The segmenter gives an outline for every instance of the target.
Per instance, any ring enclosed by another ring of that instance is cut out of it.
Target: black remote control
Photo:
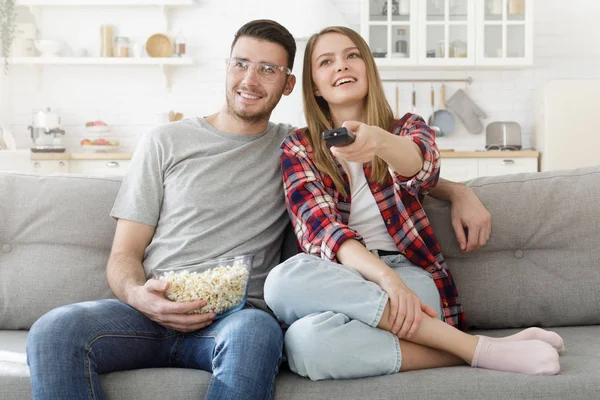
[[[326,142],[328,147],[335,146],[339,147],[351,144],[355,141],[355,136],[353,132],[344,127],[334,129],[323,132],[323,138]]]

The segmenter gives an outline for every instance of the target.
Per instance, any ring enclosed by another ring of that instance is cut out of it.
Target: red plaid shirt
[[[420,147],[424,157],[423,169],[410,178],[399,175],[390,169],[393,182],[381,185],[369,179],[371,172],[371,164],[364,164],[364,173],[389,233],[399,249],[413,264],[421,267],[431,274],[440,293],[444,318],[447,323],[466,331],[466,321],[455,284],[429,222],[418,199],[436,185],[439,178],[440,156],[434,137],[434,133],[418,115],[408,113],[394,124],[391,133],[408,137]],[[318,170],[313,161],[312,150],[302,128],[290,134],[282,144],[281,166],[283,174],[287,208],[300,246],[303,252],[325,259],[337,262],[336,254],[343,242],[352,238],[365,244],[359,234],[348,226],[351,198],[342,196],[334,187],[332,179]],[[335,160],[344,181],[346,192],[350,193],[349,179],[342,165]]]

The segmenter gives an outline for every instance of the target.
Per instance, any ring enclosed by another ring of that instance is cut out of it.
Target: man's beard
[[[234,97],[237,92],[237,87],[233,92],[227,91],[226,97],[228,113],[234,118],[249,124],[256,124],[264,122],[265,120],[268,121],[273,110],[278,103],[279,99],[275,99],[271,103],[267,103],[265,109],[257,112],[250,112],[237,110],[235,107],[235,102]],[[245,89],[243,90],[247,92],[252,93],[252,91]]]

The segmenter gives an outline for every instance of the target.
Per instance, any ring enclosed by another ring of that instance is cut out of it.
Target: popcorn
[[[205,300],[208,304],[201,309],[191,312],[196,314],[212,312],[216,314],[221,314],[237,306],[244,300],[249,274],[249,267],[238,262],[230,266],[220,266],[198,273],[185,270],[180,272],[170,271],[164,273],[159,279],[170,283],[167,293],[167,299],[178,302],[188,302],[198,300]]]

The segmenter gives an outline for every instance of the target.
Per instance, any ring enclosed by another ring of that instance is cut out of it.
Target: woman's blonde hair
[[[322,132],[334,128],[328,104],[323,98],[315,95],[317,88],[312,78],[312,55],[315,44],[319,37],[328,33],[339,33],[349,38],[357,47],[366,66],[368,89],[366,99],[366,123],[386,130],[390,130],[394,122],[392,110],[385,96],[379,74],[369,47],[362,37],[352,29],[341,26],[334,26],[326,28],[311,36],[307,43],[304,56],[303,69],[303,106],[307,124],[306,134],[314,153],[314,161],[318,169],[332,179],[336,190],[345,197],[350,193],[346,192],[343,179],[326,144],[322,138]],[[371,178],[381,185],[389,181],[388,165],[385,161],[376,156],[372,162]]]

